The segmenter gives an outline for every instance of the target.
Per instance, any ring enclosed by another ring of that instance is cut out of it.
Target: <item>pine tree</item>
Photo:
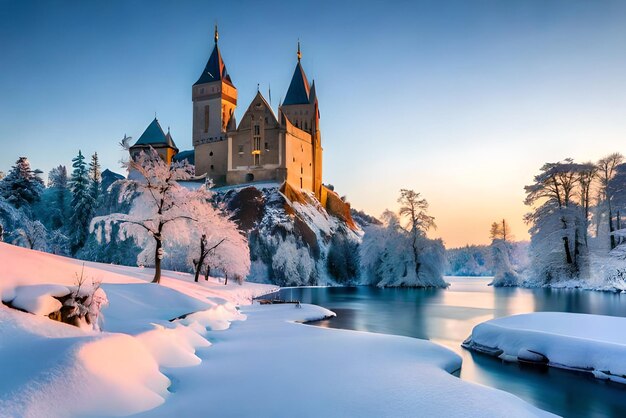
[[[55,191],[56,197],[55,202],[57,206],[56,210],[53,212],[51,225],[53,229],[59,229],[64,225],[66,217],[65,216],[67,210],[66,205],[66,196],[68,185],[67,169],[62,164],[50,170],[48,177],[48,187],[56,190]]]
[[[95,204],[98,201],[100,193],[101,179],[101,168],[98,157],[97,152],[92,155],[89,167],[90,193],[92,198]]]
[[[73,254],[83,246],[87,237],[89,224],[93,213],[94,203],[89,188],[89,179],[84,157],[79,149],[78,156],[72,160],[73,171],[70,180],[72,196],[70,224],[72,227],[70,234],[70,240]]]
[[[7,176],[0,181],[0,196],[5,198],[7,202],[18,208],[25,206],[27,207],[39,199],[43,188],[43,182],[36,172],[31,169],[29,161],[26,157],[20,157]]]

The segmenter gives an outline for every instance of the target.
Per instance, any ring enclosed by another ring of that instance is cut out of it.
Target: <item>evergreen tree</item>
[[[43,188],[43,182],[36,172],[31,169],[29,161],[26,157],[20,157],[7,176],[0,181],[0,196],[5,198],[7,202],[17,208],[28,207],[33,203],[39,199]]]
[[[97,152],[92,155],[89,167],[90,193],[94,203],[97,203],[100,195],[101,177],[101,168],[98,157]]]
[[[51,216],[51,224],[53,229],[58,229],[63,226],[65,219],[65,215],[67,210],[66,205],[66,196],[68,184],[67,170],[65,166],[60,165],[50,170],[48,177],[48,187],[55,190],[55,202],[56,207]]]
[[[89,224],[93,213],[94,203],[89,188],[89,181],[88,172],[82,152],[79,150],[78,156],[72,160],[73,170],[70,181],[72,194],[70,224],[73,228],[70,232],[70,241],[73,254],[84,245],[87,237]]]

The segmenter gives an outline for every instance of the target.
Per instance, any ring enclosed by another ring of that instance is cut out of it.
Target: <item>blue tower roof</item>
[[[166,136],[157,119],[155,118],[146,129],[144,132],[133,146],[133,147],[143,145],[164,145],[172,148],[177,149],[177,148],[169,132]]]
[[[221,80],[229,84],[234,86],[222,58],[216,41],[214,48],[201,75],[194,85],[203,84]]]
[[[309,97],[310,89],[309,84],[299,59],[294,72],[294,73],[285,98],[282,105],[309,104]]]

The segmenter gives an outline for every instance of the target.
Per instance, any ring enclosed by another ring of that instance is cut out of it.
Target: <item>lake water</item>
[[[514,363],[503,363],[498,359],[471,352],[460,347],[461,342],[470,335],[472,328],[479,323],[497,317],[539,311],[554,311],[599,314],[626,317],[626,295],[576,290],[494,288],[487,286],[490,280],[486,278],[449,278],[451,286],[446,290],[394,288],[383,289],[371,287],[305,288],[282,289],[279,293],[282,298],[295,299],[325,307],[337,313],[338,317],[314,323],[319,326],[408,336],[430,340],[448,347],[462,356],[463,362],[460,378],[510,392],[541,408],[566,417],[626,417],[626,388],[619,384],[603,382],[586,375],[552,368],[544,370],[520,366]]]

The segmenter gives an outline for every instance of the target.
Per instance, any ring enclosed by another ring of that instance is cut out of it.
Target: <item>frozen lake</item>
[[[576,290],[522,289],[495,289],[488,286],[489,278],[461,278],[447,277],[451,285],[447,290],[434,290],[398,288],[381,289],[369,287],[307,288],[282,289],[280,297],[323,306],[337,313],[337,317],[315,323],[320,326],[401,335],[431,340],[446,346],[461,355],[464,360],[460,378],[510,392],[543,409],[568,417],[626,417],[626,387],[616,384],[606,383],[588,376],[556,369],[541,370],[504,363],[496,359],[464,350],[460,345],[476,324],[497,317],[539,311],[553,311],[600,314],[626,317],[626,295]]]

